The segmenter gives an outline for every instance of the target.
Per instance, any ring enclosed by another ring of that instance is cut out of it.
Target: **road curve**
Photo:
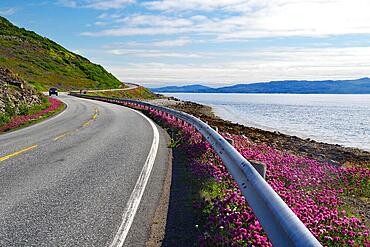
[[[139,87],[139,85],[138,84],[130,83],[125,82],[124,85],[128,87],[124,88],[112,89],[107,89],[91,90],[87,89],[85,90],[81,90],[87,93],[105,92],[120,91],[126,91],[135,89]],[[73,91],[71,92],[75,92],[79,93],[81,91]],[[47,93],[46,91],[45,93]]]
[[[111,246],[117,238],[124,239],[123,246],[143,246],[148,237],[152,218],[161,194],[162,185],[168,165],[167,137],[163,130],[152,124],[140,114],[125,107],[101,102],[91,101],[64,95],[58,97],[68,105],[67,109],[59,115],[36,125],[0,136],[0,246]],[[125,222],[124,217],[133,213],[132,202],[133,198],[139,202],[136,215],[127,230],[127,235],[123,237],[119,230]],[[148,175],[148,156],[153,150],[155,130],[158,129],[158,147],[155,154],[153,168]],[[145,171],[149,178],[142,197],[138,198],[135,188],[144,186],[138,182]]]

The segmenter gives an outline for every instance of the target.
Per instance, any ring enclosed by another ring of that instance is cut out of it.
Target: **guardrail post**
[[[255,160],[249,160],[249,161],[251,164],[264,179],[266,178],[266,174],[267,168],[266,164],[263,163]]]

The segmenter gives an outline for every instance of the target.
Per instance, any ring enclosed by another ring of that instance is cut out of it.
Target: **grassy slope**
[[[27,81],[34,85],[38,90],[44,90],[50,87],[54,86],[64,90],[91,88],[117,88],[121,86],[121,82],[111,74],[106,71],[102,66],[94,64],[85,58],[69,51],[56,43],[33,32],[15,26],[3,17],[0,17],[0,66],[7,67],[24,78]]]
[[[148,89],[141,86],[138,87],[138,88],[122,91],[113,91],[105,92],[93,93],[89,93],[89,95],[105,96],[110,97],[124,98],[137,99],[154,99],[159,98],[159,96]]]
[[[63,102],[57,109],[53,111],[51,111],[43,115],[36,119],[33,119],[21,125],[14,129],[8,130],[11,131],[12,131],[27,127],[43,121],[47,119],[57,115],[63,111],[66,107],[66,106]],[[39,107],[41,106],[40,104]]]

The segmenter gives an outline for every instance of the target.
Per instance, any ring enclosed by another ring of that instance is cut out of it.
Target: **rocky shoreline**
[[[290,136],[275,132],[271,132],[248,127],[225,121],[214,115],[210,107],[191,102],[185,102],[174,99],[161,98],[150,102],[190,113],[203,120],[213,127],[217,127],[219,131],[231,134],[227,136],[242,155],[249,160],[258,160],[268,166],[266,180],[310,230],[323,246],[346,245],[367,246],[370,222],[369,186],[369,153],[362,150],[341,147],[336,145],[321,143]],[[170,131],[180,130],[181,145],[174,147],[185,152],[181,159],[192,174],[186,181],[188,186],[200,180],[200,188],[194,194],[201,196],[198,201],[191,200],[194,204],[195,211],[200,213],[201,221],[195,223],[199,232],[198,244],[206,246],[213,246],[221,242],[225,245],[236,243],[240,245],[258,245],[269,242],[264,233],[258,231],[259,227],[253,226],[255,219],[253,213],[245,202],[242,195],[235,192],[235,183],[225,167],[210,150],[209,146],[203,145],[206,141],[192,128],[187,128],[175,121],[169,116],[152,111],[150,115],[153,119],[157,119],[161,126]],[[311,145],[306,149],[313,151],[314,155],[305,150],[299,150],[299,145]],[[173,169],[178,169],[183,165],[178,160],[174,160]],[[175,142],[179,136],[171,134]],[[184,199],[184,192],[179,198]]]
[[[370,152],[355,148],[344,147],[339,145],[320,142],[315,141],[310,139],[306,139],[281,133],[277,131],[268,131],[253,127],[250,127],[224,120],[215,115],[211,107],[188,101],[182,101],[172,97],[168,98],[165,98],[153,100],[150,102],[165,106],[191,114],[203,120],[213,127],[217,127],[219,131],[233,134],[244,135],[253,142],[257,144],[265,144],[277,149],[287,151],[293,154],[308,157],[320,161],[329,162],[335,164],[343,164],[347,162],[353,162],[370,163]]]

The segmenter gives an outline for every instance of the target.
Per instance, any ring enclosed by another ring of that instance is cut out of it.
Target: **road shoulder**
[[[156,212],[158,212],[158,208],[162,206],[167,207],[162,204],[162,198],[166,189],[165,189],[168,185],[168,175],[172,174],[167,170],[170,170],[172,166],[171,162],[172,158],[171,150],[168,145],[170,139],[168,134],[160,126],[156,125],[158,129],[160,138],[158,153],[145,191],[130,230],[123,246],[145,246],[149,239],[151,239],[151,233],[154,225],[158,225],[159,229],[163,229],[158,231],[164,235],[165,221],[162,220],[164,224],[159,224]],[[162,209],[161,217],[166,217],[167,211]],[[161,238],[159,234],[159,238]]]
[[[156,209],[152,222],[151,227],[149,239],[146,243],[146,247],[154,247],[161,246],[163,241],[165,237],[167,219],[169,206],[171,186],[172,182],[173,157],[172,149],[169,149],[168,162],[168,167],[165,179],[163,184],[161,197]]]

